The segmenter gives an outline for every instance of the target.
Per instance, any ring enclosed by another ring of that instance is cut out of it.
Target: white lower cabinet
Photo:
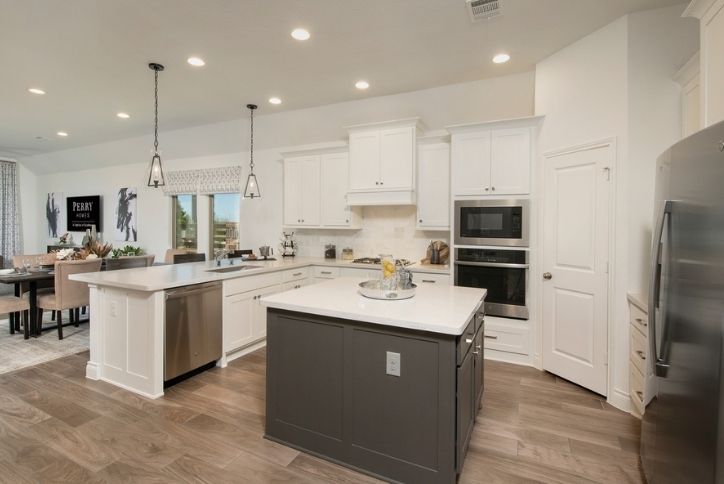
[[[451,279],[448,274],[432,273],[427,273],[413,272],[413,282],[418,285],[423,284],[451,285]]]
[[[224,302],[223,333],[224,351],[228,353],[244,347],[263,339],[266,335],[266,312],[259,302],[260,298],[266,295],[275,293],[280,291],[280,287],[276,285],[226,297]]]
[[[527,323],[509,319],[489,317],[486,315],[484,335],[484,348],[501,352],[525,355],[529,355],[529,329]]]

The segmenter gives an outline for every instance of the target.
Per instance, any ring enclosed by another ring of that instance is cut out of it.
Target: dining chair
[[[206,260],[206,253],[186,253],[184,254],[177,254],[174,256],[173,263],[176,264],[195,262],[202,262]]]
[[[174,256],[182,254],[186,254],[190,252],[188,249],[167,249],[165,256],[164,261],[167,264],[173,264],[174,262]]]
[[[0,314],[13,314],[22,312],[23,317],[24,335],[25,339],[29,339],[29,310],[30,308],[28,300],[19,297],[11,296],[0,297]],[[11,320],[9,326],[10,334],[14,334],[16,330],[15,323]]]
[[[55,310],[57,314],[58,339],[63,340],[62,310],[68,310],[73,311],[77,308],[89,305],[89,289],[86,283],[70,280],[68,276],[75,274],[101,271],[102,260],[98,258],[87,260],[59,261],[55,264],[54,284],[55,292],[51,294],[44,294],[39,296],[37,301],[38,311],[39,331],[42,324],[42,316],[43,310]],[[77,327],[78,320],[76,314],[75,323]],[[71,312],[70,317],[72,322],[73,316]]]
[[[127,256],[114,259],[105,259],[105,270],[108,271],[118,270],[131,268],[148,267],[152,266],[155,258],[155,255],[144,255],[140,256]]]
[[[43,265],[53,265],[57,260],[56,253],[41,253],[39,254],[21,254],[12,256],[12,263],[14,268],[23,267],[25,261],[28,261],[32,266]],[[38,294],[47,293],[52,292],[53,285],[53,281],[37,281]],[[15,286],[15,296],[22,297],[29,291],[29,287],[28,283],[17,283]],[[20,313],[15,313],[10,319],[14,321],[16,331],[19,331],[20,317]],[[55,320],[55,312],[53,312],[52,319]]]

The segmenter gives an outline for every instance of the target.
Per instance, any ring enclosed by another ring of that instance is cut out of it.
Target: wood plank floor
[[[169,389],[164,397],[153,402],[105,383],[85,379],[86,352],[0,376],[0,483],[106,482],[307,483],[319,482],[360,483],[377,481],[352,471],[263,439],[265,384],[265,351],[261,350],[231,363],[227,369],[212,369]],[[602,398],[547,373],[524,367],[486,361],[484,405],[479,415],[460,483],[581,482],[642,483],[638,451],[640,426],[638,420],[607,405]]]

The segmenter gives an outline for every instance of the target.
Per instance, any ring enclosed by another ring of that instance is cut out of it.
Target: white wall
[[[347,139],[345,126],[368,122],[419,116],[430,131],[452,124],[529,116],[533,109],[534,73],[525,73],[486,80],[257,117],[255,121],[255,162],[262,195],[261,200],[242,200],[240,246],[253,249],[266,244],[277,246],[281,236],[282,216],[282,166],[280,153],[294,146]],[[66,196],[101,194],[104,200],[104,234],[108,242],[114,222],[114,201],[118,187],[138,186],[139,245],[160,258],[171,243],[171,201],[157,190],[145,187],[152,140],[145,136],[26,158],[22,161],[39,173],[36,199],[41,201],[47,192],[62,192]],[[342,246],[352,245],[358,255],[374,255],[382,249],[407,258],[421,258],[432,234],[414,231],[415,209],[396,207],[366,209],[363,229],[356,232],[303,231],[299,236],[302,254],[321,255],[324,243],[337,243],[340,253]],[[182,130],[161,133],[160,142],[166,170],[242,164],[244,179],[248,173],[248,122],[243,119]],[[201,228],[208,224],[208,207],[201,199],[198,208]],[[44,214],[38,205],[32,223],[44,228]],[[37,244],[42,247],[46,241],[44,231],[36,236]],[[200,251],[208,246],[207,240],[199,240]]]
[[[628,408],[628,309],[626,299],[627,292],[645,292],[651,226],[655,157],[680,136],[680,119],[679,96],[675,83],[671,79],[676,70],[697,50],[695,25],[679,17],[684,7],[675,6],[635,14],[621,18],[551,56],[537,65],[535,115],[545,115],[540,138],[542,153],[611,138],[616,140],[615,190],[614,261],[612,332],[609,336],[612,345],[609,349],[614,367],[610,369],[609,402]]]

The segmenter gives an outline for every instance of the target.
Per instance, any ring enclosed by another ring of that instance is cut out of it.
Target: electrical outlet
[[[399,377],[401,373],[401,357],[400,353],[392,352],[387,351],[386,354],[386,372],[388,375],[395,376]]]

